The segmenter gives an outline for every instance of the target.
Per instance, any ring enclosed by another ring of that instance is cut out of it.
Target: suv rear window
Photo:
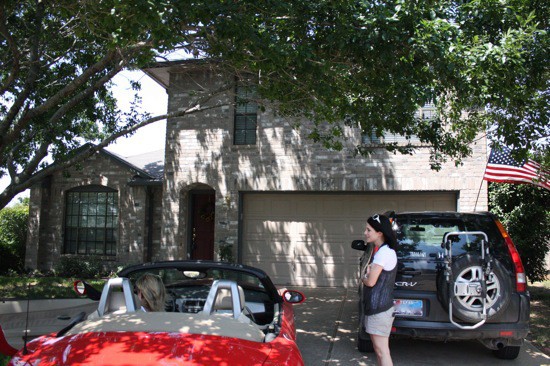
[[[496,255],[506,253],[505,243],[494,221],[493,217],[487,214],[455,214],[443,215],[439,213],[438,215],[420,214],[399,214],[394,218],[397,225],[397,236],[399,244],[398,251],[398,256],[402,258],[437,258],[438,254],[443,252],[442,244],[446,233],[461,231],[481,231],[487,234],[492,253]],[[466,252],[475,252],[479,253],[482,236],[478,235],[460,236],[460,242],[453,244],[453,255],[460,255]]]

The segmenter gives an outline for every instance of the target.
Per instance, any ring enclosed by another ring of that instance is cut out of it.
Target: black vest
[[[374,315],[389,310],[393,305],[393,292],[395,284],[395,280],[398,266],[396,265],[391,271],[382,270],[375,285],[372,287],[366,287],[364,293],[365,299],[364,300],[365,307],[364,311],[365,315]]]

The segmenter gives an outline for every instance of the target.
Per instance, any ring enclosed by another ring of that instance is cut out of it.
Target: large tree
[[[119,111],[110,90],[110,80],[124,68],[142,68],[167,52],[180,50],[197,58],[216,61],[216,66],[230,73],[255,75],[259,96],[287,115],[304,115],[318,124],[309,137],[331,148],[341,148],[342,127],[349,125],[380,136],[389,132],[418,137],[431,145],[433,168],[449,157],[457,162],[470,153],[470,144],[481,133],[490,132],[494,141],[521,149],[520,153],[543,148],[548,138],[550,41],[548,36],[549,4],[543,0],[407,1],[328,0],[260,1],[199,0],[188,2],[173,0],[1,0],[0,10],[0,175],[9,174],[11,183],[0,195],[0,208],[41,178],[86,158],[118,137],[132,132],[139,127],[167,117],[139,114],[137,110]],[[429,119],[414,114],[425,103],[434,103],[438,113]],[[168,117],[199,111],[206,105],[202,99]],[[97,146],[77,155],[73,151],[85,142],[94,142]],[[220,90],[207,92],[200,97],[207,98]],[[50,155],[57,163],[47,164]]]

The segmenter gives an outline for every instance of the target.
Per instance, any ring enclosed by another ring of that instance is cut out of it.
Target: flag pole
[[[474,212],[476,211],[477,207],[478,200],[480,195],[480,192],[482,188],[483,181],[484,181],[483,177],[482,176],[481,182],[479,187],[478,192],[476,199],[476,201],[474,207]],[[485,174],[485,170],[483,175],[484,176]]]
[[[476,211],[477,207],[478,200],[480,195],[480,192],[482,188],[483,180],[484,182],[484,177],[486,173],[487,169],[488,161],[487,159],[487,164],[486,162],[485,166],[481,181],[478,191],[478,192],[475,203],[474,208],[474,212]]]

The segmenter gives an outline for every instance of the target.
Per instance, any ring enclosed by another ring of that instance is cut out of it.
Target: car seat
[[[245,296],[242,287],[237,285],[236,281],[226,280],[215,280],[212,284],[212,286],[206,300],[202,313],[208,315],[216,314],[221,315],[228,315],[242,322],[250,322],[250,319],[243,314],[245,310]]]
[[[117,314],[136,311],[136,304],[132,289],[128,278],[110,278],[104,286],[99,302],[97,311],[91,314],[89,318],[94,318],[101,317],[107,314]]]

